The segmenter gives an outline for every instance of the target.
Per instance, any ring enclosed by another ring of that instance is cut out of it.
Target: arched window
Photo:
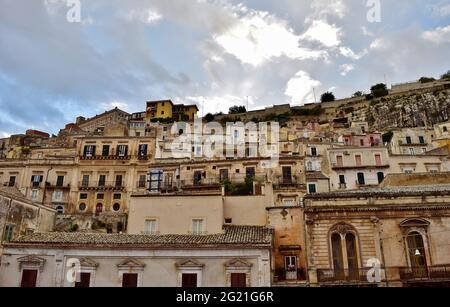
[[[335,274],[342,273],[347,270],[351,273],[352,272],[357,273],[359,268],[358,247],[356,232],[354,228],[350,225],[343,223],[335,225],[330,231],[331,249],[332,262]]]
[[[426,252],[423,238],[422,236],[419,232],[413,231],[408,234],[407,239],[408,249],[411,265],[411,267],[427,267]]]

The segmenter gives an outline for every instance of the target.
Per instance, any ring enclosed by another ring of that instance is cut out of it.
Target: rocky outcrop
[[[366,112],[366,117],[371,127],[377,130],[386,130],[391,128],[416,127],[431,127],[435,124],[446,121],[450,119],[450,89],[443,89],[425,92],[421,91],[416,92],[412,91],[406,94],[397,95],[393,95],[378,99],[372,101]]]

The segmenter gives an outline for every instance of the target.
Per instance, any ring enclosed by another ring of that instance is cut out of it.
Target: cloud
[[[440,17],[445,17],[449,15],[450,15],[450,4],[448,3],[444,3],[446,4],[441,4],[431,5],[430,7],[432,11],[433,14]]]
[[[358,60],[362,58],[363,56],[367,55],[368,51],[369,50],[365,49],[361,52],[357,54],[351,49],[348,47],[340,47],[340,53],[344,56],[350,58],[354,60]]]
[[[321,86],[321,82],[316,80],[312,79],[308,73],[304,71],[300,71],[292,78],[291,78],[287,84],[285,95],[291,97],[291,103],[295,105],[302,105],[306,103],[314,102],[314,89]]]
[[[141,11],[133,10],[129,11],[124,17],[129,22],[137,20],[148,24],[153,24],[158,22],[163,19],[163,16],[158,12],[152,9],[148,9],[148,10]]]
[[[437,44],[446,43],[450,42],[450,24],[449,26],[443,27],[439,27],[433,30],[427,31],[424,32],[422,36],[424,39],[432,42]]]
[[[326,21],[320,20],[314,20],[311,25],[308,29],[300,38],[312,41],[317,41],[327,47],[335,47],[341,44],[341,40],[340,42],[341,29],[333,25],[328,24]]]
[[[295,34],[293,30],[287,26],[286,22],[282,21],[266,12],[258,11],[251,11],[239,19],[237,23],[225,32],[215,36],[215,41],[228,53],[233,55],[244,63],[256,66],[277,57],[285,56],[294,59],[302,60],[309,59],[318,59],[327,55],[322,51],[317,51],[304,48],[299,46],[299,36]]]
[[[347,76],[347,74],[355,69],[355,66],[352,64],[344,64],[340,66],[341,74],[343,76]]]
[[[347,8],[346,4],[341,0],[330,1],[326,0],[314,0],[311,4],[311,8],[314,10],[316,15],[320,17],[324,16],[325,15],[332,15],[336,16],[340,18],[344,18],[346,16]]]

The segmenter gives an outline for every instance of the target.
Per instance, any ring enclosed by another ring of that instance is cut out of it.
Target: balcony
[[[405,268],[399,268],[400,279],[404,281],[418,281],[444,279],[450,279],[450,265],[444,265],[440,266],[421,267]]]
[[[49,189],[61,189],[61,190],[65,189],[69,189],[71,188],[70,184],[66,184],[56,183],[46,182],[45,185],[46,188]]]
[[[299,180],[296,176],[291,177],[293,178],[284,177],[280,177],[276,178],[272,187],[276,190],[295,189],[306,189],[306,184],[300,182],[300,178]]]
[[[80,160],[84,160],[82,161],[89,160],[122,160],[122,161],[131,159],[131,156],[129,155],[121,156],[123,155],[109,155],[105,156],[101,155],[96,155],[92,156],[80,156]]]
[[[300,268],[295,270],[287,270],[284,268],[276,268],[275,271],[275,282],[291,282],[302,281],[306,281],[306,275],[305,270]]]
[[[98,182],[94,183],[82,181],[83,182],[79,182],[79,190],[82,191],[94,190],[99,191],[105,191],[109,190],[114,191],[124,191],[125,189],[124,184],[123,186],[123,181],[112,181]]]
[[[222,184],[220,183],[218,178],[213,178],[209,179],[203,178],[202,179],[182,180],[180,182],[182,190],[187,192],[202,193],[208,193],[212,192],[214,193],[218,193],[222,191]]]
[[[368,283],[367,274],[371,268],[357,268],[355,269],[343,269],[339,270],[327,269],[318,269],[317,274],[318,282],[321,283]]]
[[[344,165],[346,164],[342,164],[334,162],[332,164],[332,169],[335,170],[355,169],[373,169],[388,168],[390,167],[389,163],[382,163],[378,164],[374,163],[369,164],[363,164],[359,165],[355,163]]]

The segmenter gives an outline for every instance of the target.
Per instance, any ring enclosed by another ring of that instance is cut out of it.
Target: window
[[[293,272],[297,271],[297,257],[295,256],[286,256],[284,257],[285,261],[285,268],[287,272]]]
[[[415,155],[415,151],[414,148],[409,148],[409,151],[410,155]]]
[[[85,211],[87,206],[86,205],[85,203],[81,203],[79,206],[79,211]]]
[[[410,259],[411,267],[426,267],[427,263],[424,242],[422,235],[418,232],[412,232],[408,234],[407,239],[408,250]]]
[[[185,288],[196,288],[197,286],[197,274],[193,273],[183,273],[182,276],[182,287]]]
[[[244,288],[248,285],[246,285],[247,274],[245,273],[231,273],[230,277],[231,279],[231,287],[234,288]]]
[[[383,172],[379,172],[377,173],[378,183],[380,184],[384,181],[385,177],[384,173]]]
[[[313,147],[311,149],[311,156],[317,156],[318,154],[317,148]]]
[[[425,140],[424,136],[419,136],[419,143],[421,144],[425,144]]]
[[[5,230],[4,237],[4,241],[8,242],[12,241],[14,233],[14,225],[6,225]]]
[[[315,194],[317,192],[316,185],[317,184],[308,184],[308,193],[311,194]]]
[[[88,175],[83,175],[82,182],[82,186],[84,187],[88,187],[89,185],[90,176]]]
[[[161,115],[164,115],[166,113],[163,111],[161,111]]]
[[[141,157],[146,157],[147,155],[148,149],[148,145],[146,144],[141,144],[140,146],[139,144],[138,155]]]
[[[255,168],[253,167],[247,167],[246,170],[246,177],[253,178],[255,177],[256,173]]]
[[[219,173],[220,173],[219,177],[221,182],[225,181],[225,180],[229,179],[229,173],[228,169],[220,169]]]
[[[58,206],[57,205],[56,210],[58,214],[63,214],[64,212],[64,207],[62,206]]]
[[[445,125],[443,128],[443,132],[448,132],[448,129]]]
[[[104,194],[102,193],[98,193],[97,195],[97,199],[102,200],[104,199]]]
[[[38,270],[24,269],[22,272],[21,287],[24,288],[32,288],[36,287],[37,278],[38,272]]]
[[[203,234],[203,219],[193,219],[192,222],[192,233],[195,235],[199,235]]]
[[[145,234],[150,235],[158,234],[157,233],[157,220],[155,219],[145,220]]]
[[[80,200],[84,200],[88,198],[88,194],[86,193],[81,193],[80,196]]]
[[[88,145],[84,147],[84,154],[82,154],[86,157],[91,157],[95,156],[96,146],[90,145]]]
[[[43,176],[39,175],[33,175],[31,178],[33,188],[34,187],[39,187],[41,182],[43,181]]]
[[[80,273],[79,276],[79,281],[76,281],[75,284],[75,288],[89,288],[90,286],[91,273]]]
[[[62,187],[64,185],[64,181],[65,177],[63,176],[58,176],[57,179],[56,186],[58,187]]]
[[[10,187],[14,187],[15,185],[16,180],[16,176],[10,176],[8,186]]]
[[[345,175],[339,175],[339,183],[341,186],[346,184],[346,180]]]
[[[355,158],[356,166],[362,166],[362,156],[360,155],[355,155]]]
[[[202,181],[203,176],[203,172],[201,171],[195,171],[194,174],[194,185],[200,185]]]
[[[122,278],[122,287],[127,288],[136,288],[138,285],[138,274],[136,273],[123,273]]]
[[[109,156],[110,154],[110,145],[103,145],[102,152],[102,156],[105,157]]]
[[[375,160],[376,166],[380,166],[382,165],[381,156],[380,154],[376,154],[375,156]]]
[[[100,187],[104,187],[106,184],[106,175],[100,175],[99,178],[98,186]]]
[[[115,186],[118,187],[122,187],[122,183],[123,177],[122,175],[116,175]]]
[[[113,206],[113,210],[116,212],[118,212],[119,211],[121,206],[120,205],[119,203],[115,203]]]
[[[282,169],[282,175],[283,183],[292,183],[292,174],[291,167],[289,166],[283,166]]]
[[[126,157],[128,154],[128,146],[126,145],[118,145],[117,150],[117,156],[122,157]]]
[[[308,172],[312,172],[313,170],[313,163],[310,161],[308,161],[306,165],[306,169]]]
[[[360,145],[362,148],[365,144],[364,140],[362,138],[360,141]]]
[[[343,167],[343,156],[336,156],[337,166],[338,167]]]
[[[145,188],[146,186],[146,175],[140,175],[139,178],[138,184],[138,188]]]
[[[232,224],[233,221],[232,218],[225,218],[225,224]]]
[[[31,193],[31,200],[36,201],[37,201],[39,193],[39,190],[32,190]]]
[[[62,201],[63,193],[62,191],[55,191],[53,192],[52,201],[55,202],[60,202]]]
[[[365,185],[365,177],[364,173],[358,173],[357,176],[357,184],[360,185]]]
[[[412,138],[409,136],[407,136],[406,139],[406,143],[408,144],[412,144]]]
[[[121,194],[119,193],[115,194],[113,196],[114,201],[115,200],[120,200],[121,198]]]
[[[331,233],[331,249],[333,265],[334,272],[337,278],[341,279],[345,278],[345,274],[349,274],[351,278],[353,274],[358,274],[359,261],[358,260],[357,241],[356,236],[350,225],[340,224],[335,226],[335,230],[332,229]],[[344,263],[347,263],[348,273],[344,273]],[[343,256],[346,255],[346,258]]]

